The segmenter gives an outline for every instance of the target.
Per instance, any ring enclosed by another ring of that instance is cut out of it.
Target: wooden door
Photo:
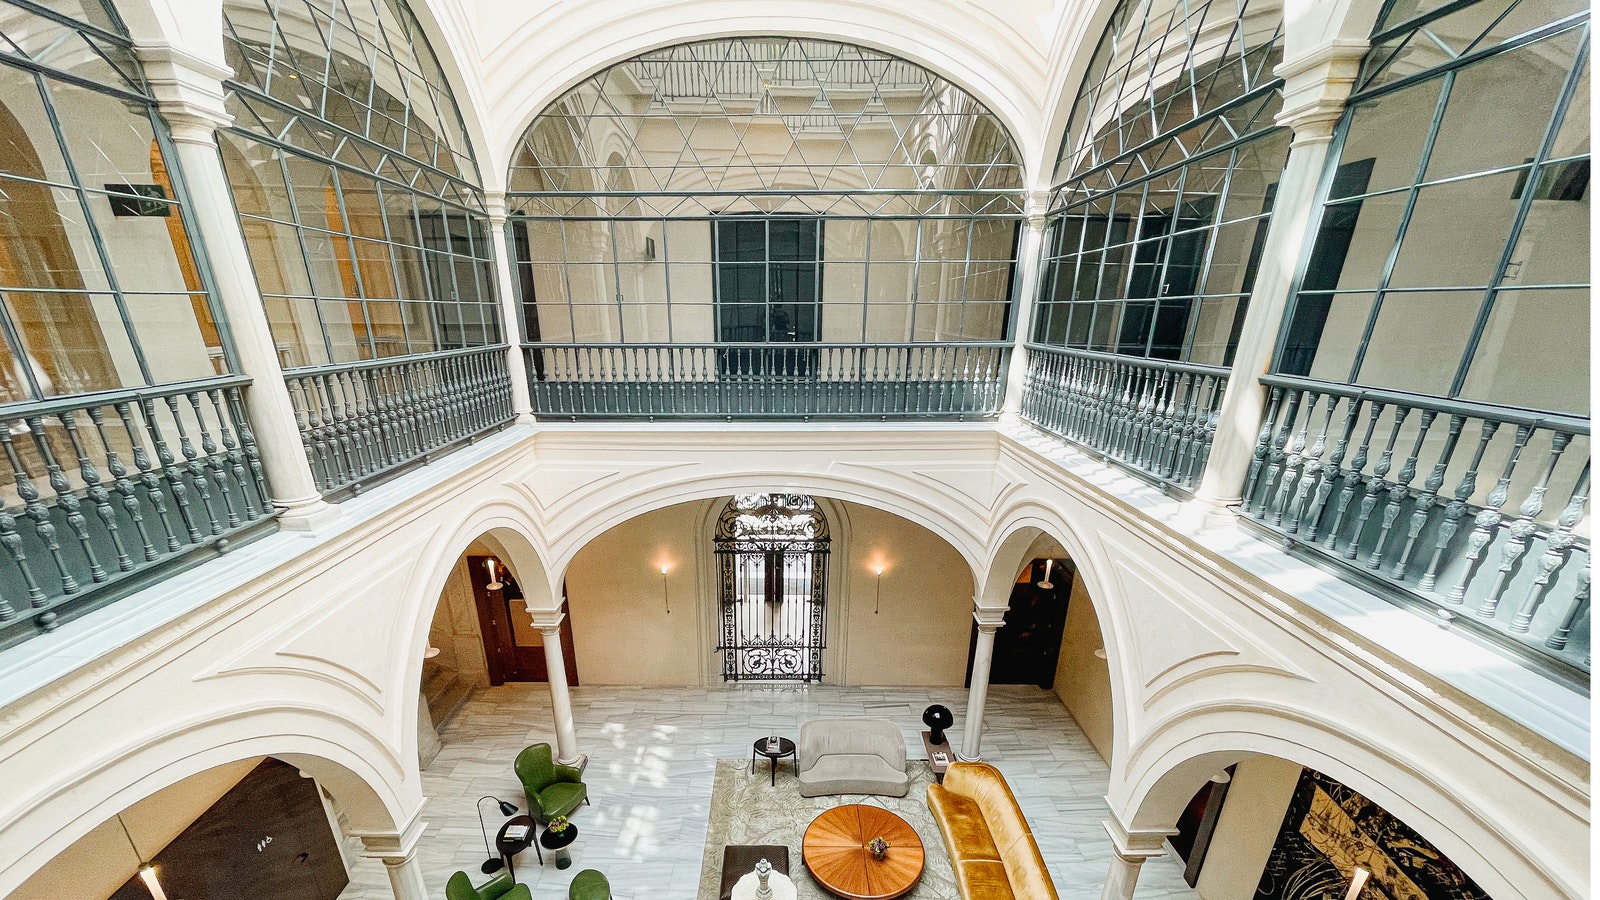
[[[532,625],[522,590],[510,573],[497,561],[502,587],[491,591],[485,562],[492,557],[468,556],[468,571],[476,602],[485,649],[489,681],[494,686],[508,681],[545,682],[549,680],[543,643],[544,634]],[[563,616],[560,632],[568,685],[578,685],[570,621]]]
[[[1065,559],[1034,559],[1013,586],[1004,625],[996,634],[989,684],[1034,684],[1047,689],[1053,686],[1063,637],[1068,600],[1071,594],[1075,573],[1070,561]],[[970,687],[972,658],[969,651],[967,682]],[[1047,561],[1049,565],[1048,587],[1039,586],[1045,579]],[[975,648],[977,630],[974,624],[971,644]]]

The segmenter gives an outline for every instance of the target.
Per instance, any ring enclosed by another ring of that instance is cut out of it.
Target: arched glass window
[[[1378,24],[1334,145],[1316,239],[1295,296],[1276,368],[1281,374],[1501,405],[1587,414],[1589,395],[1589,19],[1587,5],[1567,0],[1484,0],[1449,4],[1391,2]]]
[[[287,369],[483,346],[502,341],[481,184],[458,108],[420,26],[403,0],[228,0],[224,5],[226,55],[235,72],[226,101],[236,123],[222,134],[222,153],[282,363]]]
[[[761,36],[671,46],[627,60],[588,78],[549,106],[530,126],[513,157],[509,180],[527,339],[540,344],[786,343],[795,344],[996,341],[1006,339],[1023,179],[1018,151],[1001,122],[967,92],[916,64],[871,49],[821,40]],[[842,378],[828,362],[796,356],[795,373]],[[742,357],[723,356],[706,378],[740,367]],[[535,354],[535,379],[543,379],[544,363]]]
[[[723,654],[723,678],[729,681],[819,681],[823,677],[822,656],[825,645],[825,593],[829,536],[828,523],[811,497],[789,494],[755,494],[733,496],[719,517],[714,538],[719,567],[721,616],[718,648]]]
[[[0,403],[201,379],[230,371],[204,272],[197,266],[185,220],[181,181],[169,176],[172,154],[148,86],[119,20],[108,5],[89,0],[55,12],[41,6],[0,3],[0,331]]]
[[[1059,185],[1052,206],[1033,341],[1044,346],[1225,366],[1231,362],[1291,135],[1273,122],[1282,102],[1281,81],[1272,74],[1281,57],[1282,5],[1274,0],[1223,3],[1210,0],[1123,0],[1111,18],[1081,86],[1055,170]]]

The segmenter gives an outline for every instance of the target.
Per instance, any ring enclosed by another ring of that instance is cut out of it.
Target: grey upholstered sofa
[[[835,794],[868,794],[902,797],[908,793],[910,779],[906,772],[906,749],[899,727],[886,720],[871,717],[805,721],[801,726],[797,754],[797,767],[801,796],[812,797]]]

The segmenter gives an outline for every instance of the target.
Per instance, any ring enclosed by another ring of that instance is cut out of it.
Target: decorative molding
[[[1328,142],[1341,116],[1368,47],[1366,40],[1334,38],[1309,52],[1283,62],[1276,67],[1275,74],[1284,79],[1283,105],[1275,120],[1277,124],[1291,128],[1294,133],[1293,146]]]
[[[391,860],[398,862],[408,859],[414,855],[428,823],[421,819],[421,804],[398,830],[385,832],[367,831],[352,831],[353,836],[359,838],[363,845],[362,856],[380,859],[387,863]]]
[[[1114,853],[1125,860],[1141,862],[1146,859],[1162,856],[1166,853],[1164,842],[1168,837],[1177,833],[1177,829],[1131,829],[1126,826],[1116,812],[1114,805],[1109,797],[1105,799],[1111,808],[1107,819],[1102,821],[1102,825],[1111,839]]]
[[[134,52],[141,62],[160,112],[176,142],[215,146],[215,130],[232,125],[233,117],[226,110],[224,81],[234,75],[234,71],[226,65],[200,57],[168,44],[137,46]]]

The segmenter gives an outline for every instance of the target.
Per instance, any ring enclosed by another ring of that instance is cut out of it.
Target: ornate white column
[[[1003,625],[1006,608],[981,607],[975,607],[974,614],[978,630],[974,652],[962,746],[958,757],[965,761],[974,761],[980,758],[980,744],[996,633]]]
[[[559,611],[531,611],[534,625],[542,632],[556,736],[556,761],[562,764],[583,767],[587,759],[578,749],[565,666],[564,653],[561,643],[560,626],[566,615]]]
[[[1336,38],[1307,54],[1281,63],[1274,71],[1285,79],[1283,108],[1275,121],[1292,129],[1294,135],[1274,203],[1272,217],[1222,404],[1213,444],[1196,493],[1197,499],[1218,505],[1238,501],[1264,414],[1265,392],[1259,380],[1271,364],[1298,265],[1307,241],[1315,237],[1308,233],[1333,131],[1341,116],[1367,45],[1364,41]]]
[[[485,197],[490,226],[490,241],[494,251],[494,264],[504,332],[508,345],[508,364],[513,412],[519,422],[533,422],[526,356],[521,345],[522,333],[518,299],[512,268],[513,248],[506,235],[507,211],[504,193],[488,192]]]
[[[315,483],[236,212],[214,131],[233,122],[225,110],[222,80],[232,75],[232,69],[167,46],[137,48],[162,116],[168,125],[178,156],[171,176],[186,185],[190,202],[185,210],[202,242],[201,264],[208,265],[226,321],[226,332],[244,374],[253,380],[244,394],[246,412],[272,492],[280,527],[308,532],[338,517],[337,507],[324,501]]]
[[[434,894],[428,890],[417,855],[418,843],[428,824],[420,820],[420,811],[408,822],[395,832],[367,832],[358,834],[363,846],[362,855],[383,862],[396,900],[432,900]]]
[[[1018,288],[1013,303],[1014,338],[1011,357],[1008,367],[1002,413],[1012,415],[1019,414],[1026,385],[1027,357],[1025,346],[1031,336],[1033,311],[1036,304],[1043,267],[1041,251],[1045,226],[1045,215],[1052,192],[1044,190],[1031,192],[1027,197],[1023,229],[1018,244]]]
[[[1102,900],[1133,900],[1139,870],[1145,860],[1165,855],[1164,840],[1173,831],[1131,830],[1126,828],[1113,812],[1112,817],[1104,821],[1103,825],[1111,838],[1113,847],[1113,858],[1100,896]]]

